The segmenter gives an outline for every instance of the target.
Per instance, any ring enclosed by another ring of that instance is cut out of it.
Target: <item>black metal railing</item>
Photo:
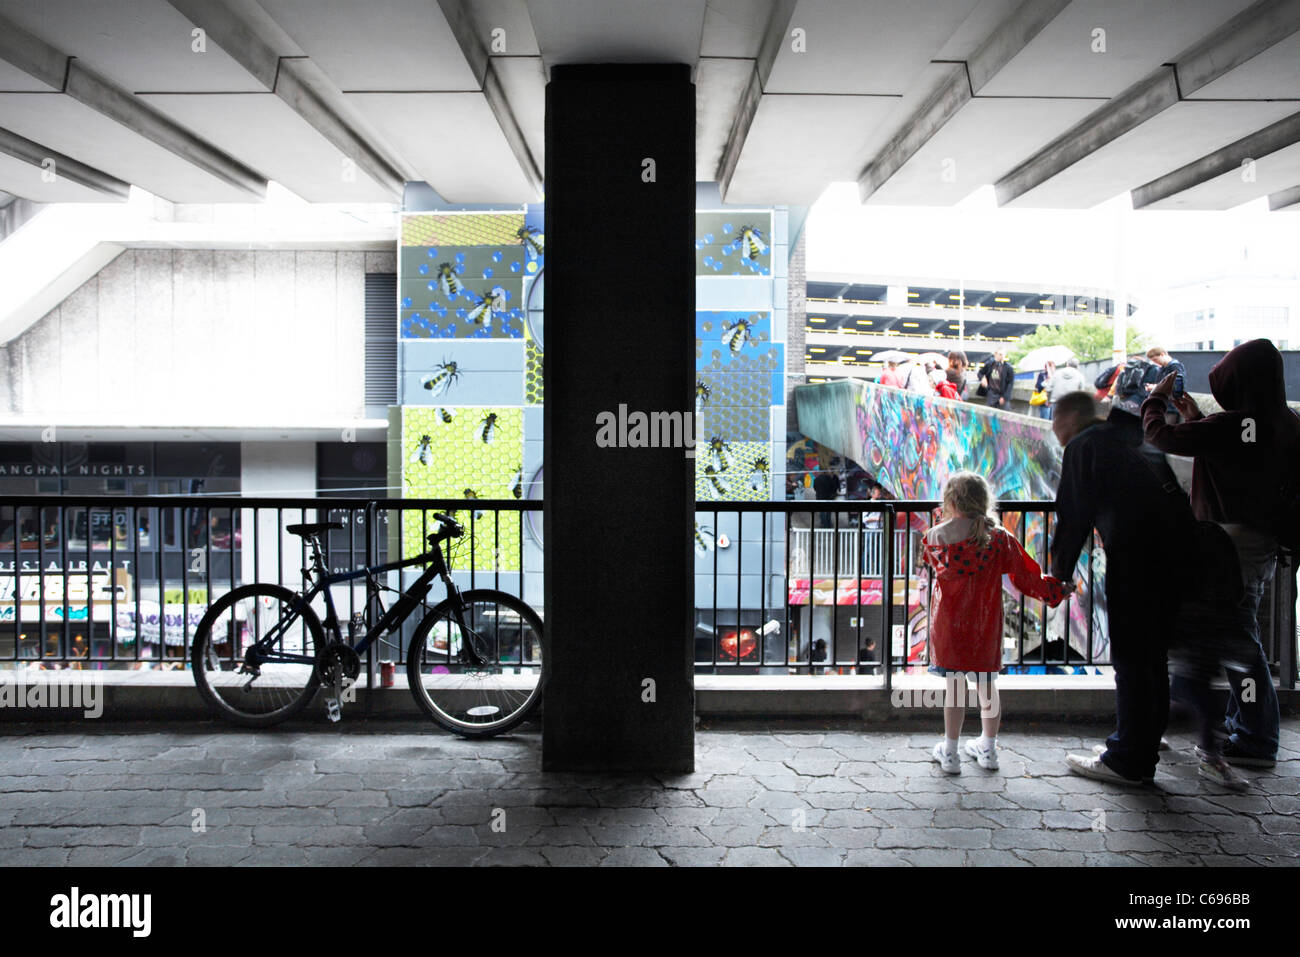
[[[299,521],[336,520],[345,525],[324,538],[326,564],[337,572],[418,554],[428,533],[431,511],[457,511],[470,531],[451,556],[454,577],[462,588],[493,586],[520,596],[543,614],[540,501],[442,499],[12,496],[0,501],[0,669],[20,666],[125,669],[185,668],[195,627],[210,602],[230,588],[252,581],[270,581],[298,589],[307,548],[284,527]],[[695,666],[700,674],[858,674],[884,677],[925,670],[932,584],[919,565],[921,536],[935,519],[936,502],[699,502],[696,511]],[[1004,593],[1004,663],[1012,673],[1094,673],[1110,664],[1099,575],[1104,553],[1095,539],[1081,568],[1079,590],[1056,611],[1009,589]],[[1263,646],[1284,688],[1296,686],[1296,589],[1293,568],[1280,568],[1262,604]],[[1001,504],[1002,521],[1045,568],[1055,509],[1050,501]],[[361,584],[336,586],[334,598],[342,620],[359,611],[368,622],[380,614]],[[372,644],[366,672],[374,676],[381,661],[403,662],[408,633]],[[403,583],[390,572],[389,587]],[[443,597],[435,587],[429,605]]]
[[[927,624],[934,584],[920,568],[921,536],[937,518],[938,502],[806,502],[696,504],[696,672],[718,674],[861,674],[882,676],[888,688],[895,674],[924,671],[929,665]],[[1110,663],[1104,596],[1104,550],[1095,534],[1076,571],[1076,592],[1055,610],[1009,587],[1004,589],[1003,664],[1010,673],[1103,673]],[[1283,687],[1296,687],[1296,585],[1294,569],[1280,565],[1261,605],[1261,642]],[[1002,502],[997,509],[1003,523],[1046,572],[1055,516],[1054,502]]]
[[[399,556],[412,557],[425,549],[432,511],[458,512],[470,532],[452,546],[453,576],[464,589],[488,585],[531,599],[540,595],[540,549],[535,564],[536,589],[525,589],[525,512],[542,508],[539,502],[508,501],[165,497],[7,496],[0,504],[0,666],[148,669],[185,668],[195,628],[211,601],[233,587],[253,581],[274,582],[296,590],[309,563],[306,543],[286,531],[286,525],[311,521],[340,521],[345,528],[323,534],[325,564],[332,572],[377,565]],[[343,621],[359,611],[368,622],[379,615],[362,583],[334,587],[333,598]],[[371,645],[369,672],[382,660],[403,661],[407,633]],[[384,583],[396,589],[403,582],[394,571]],[[429,606],[443,597],[435,588]]]

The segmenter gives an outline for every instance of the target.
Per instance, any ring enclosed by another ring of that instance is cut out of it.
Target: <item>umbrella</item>
[[[882,352],[876,353],[871,357],[871,361],[884,363],[892,361],[900,364],[913,361],[916,356],[897,350],[887,350]]]
[[[941,369],[946,367],[949,359],[946,355],[935,352],[928,352],[917,357],[917,361],[922,364],[926,362],[932,362]]]
[[[1058,365],[1075,356],[1072,350],[1062,345],[1053,345],[1033,350],[1020,359],[1016,366],[1018,371],[1037,371],[1043,369],[1048,360]]]

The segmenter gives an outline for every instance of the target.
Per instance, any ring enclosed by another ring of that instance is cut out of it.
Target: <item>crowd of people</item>
[[[1064,451],[1048,575],[997,522],[990,488],[982,477],[968,471],[950,476],[944,487],[941,521],[925,534],[923,559],[933,571],[935,586],[929,619],[932,669],[950,681],[943,736],[932,755],[946,773],[962,770],[958,743],[966,681],[975,681],[981,702],[982,734],[963,749],[982,767],[996,768],[998,715],[995,679],[1001,669],[1002,575],[1008,573],[1021,592],[1056,606],[1070,593],[1079,556],[1097,530],[1106,554],[1105,597],[1116,692],[1116,730],[1090,754],[1068,754],[1069,769],[1086,777],[1127,785],[1153,783],[1173,694],[1197,715],[1197,756],[1201,775],[1234,790],[1249,787],[1234,767],[1272,768],[1279,744],[1280,713],[1259,625],[1260,602],[1284,545],[1277,529],[1293,528],[1300,493],[1290,491],[1300,465],[1300,419],[1286,403],[1282,356],[1268,339],[1242,343],[1210,371],[1211,394],[1223,410],[1206,416],[1180,387],[1181,365],[1160,349],[1118,365],[1095,385],[1113,399],[1105,419],[1095,394],[1085,389],[1061,393],[1053,404],[1052,428]],[[1194,459],[1190,498],[1181,488],[1164,462],[1164,452]],[[1226,674],[1230,694],[1226,714],[1214,711],[1211,681]]]

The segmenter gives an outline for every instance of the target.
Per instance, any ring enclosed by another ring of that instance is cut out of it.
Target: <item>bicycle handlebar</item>
[[[433,513],[433,518],[439,521],[441,528],[428,536],[429,544],[435,545],[444,538],[461,538],[465,532],[464,526],[447,513]]]

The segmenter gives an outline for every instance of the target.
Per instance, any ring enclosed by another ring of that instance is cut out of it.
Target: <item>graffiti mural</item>
[[[1053,501],[1056,495],[1062,452],[1047,422],[962,402],[865,383],[843,381],[796,388],[800,431],[817,443],[858,463],[902,500],[938,500],[947,476],[964,469],[978,472],[988,480],[996,496],[1003,501]],[[1004,578],[1006,660],[1018,662],[1024,653],[1024,670],[1033,670],[1033,656],[1045,649],[1047,659],[1076,655],[1105,659],[1109,652],[1104,596],[1105,554],[1098,546],[1084,552],[1075,573],[1076,594],[1054,610],[1035,600],[1021,601],[1021,596]],[[1024,519],[1023,540],[1030,555],[1045,568],[1050,530],[1043,513],[1029,513]],[[915,654],[925,634],[923,610],[920,619],[908,621]],[[1003,517],[1008,527],[1020,535],[1021,513],[1008,513]]]
[[[990,410],[982,406],[867,383],[863,387],[854,413],[859,448],[845,453],[903,499],[939,499],[944,480],[957,471],[972,470],[986,477],[999,499],[1036,500],[1053,499],[1060,474],[1061,451],[1046,422],[1018,415]]]
[[[408,407],[403,410],[402,437],[402,474],[404,494],[409,497],[461,499],[466,503],[456,516],[469,528],[473,519],[473,532],[458,552],[462,567],[467,567],[472,550],[475,567],[485,569],[517,570],[519,566],[520,530],[517,513],[483,514],[474,508],[473,499],[510,499],[522,468],[523,446],[522,409],[505,407]],[[402,557],[411,557],[423,550],[427,517],[423,512],[404,512]]]

